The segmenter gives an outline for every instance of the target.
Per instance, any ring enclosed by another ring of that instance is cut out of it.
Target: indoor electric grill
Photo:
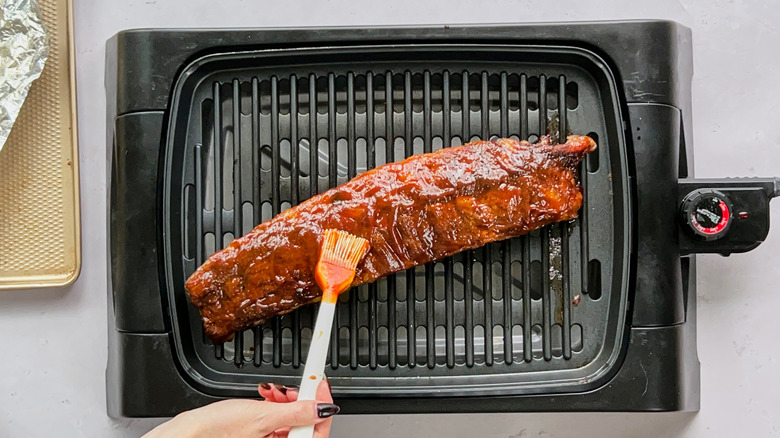
[[[699,368],[696,351],[695,256],[699,252],[731,253],[753,249],[768,233],[768,200],[779,191],[775,179],[691,180],[691,31],[670,22],[616,22],[471,27],[353,28],[277,30],[131,31],[120,33],[108,42],[107,80],[110,159],[110,239],[108,406],[112,416],[168,416],[225,397],[255,397],[257,382],[297,383],[302,372],[316,306],[309,306],[242,333],[226,344],[216,346],[205,337],[199,315],[186,298],[183,281],[212,253],[283,210],[375,166],[477,139],[513,137],[535,141],[542,135],[589,134],[600,144],[579,169],[585,200],[579,219],[403,272],[352,290],[339,301],[327,372],[337,401],[347,413],[649,410],[697,410],[699,406]]]

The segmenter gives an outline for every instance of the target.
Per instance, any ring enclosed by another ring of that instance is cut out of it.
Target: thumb
[[[314,425],[322,422],[339,412],[339,407],[331,403],[326,403],[310,401],[299,401],[288,403],[271,403],[266,407],[267,411],[264,417],[267,421],[265,425],[269,430],[273,431],[283,427],[290,427]]]

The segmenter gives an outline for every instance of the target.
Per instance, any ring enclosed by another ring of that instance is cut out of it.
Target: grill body
[[[261,221],[377,165],[479,138],[511,136],[533,140],[544,134],[590,133],[601,147],[581,165],[585,202],[580,219],[390,276],[354,290],[339,302],[328,370],[335,396],[346,412],[425,412],[549,410],[694,410],[698,408],[698,365],[695,353],[694,257],[682,257],[674,239],[676,196],[664,195],[691,167],[684,121],[689,117],[690,50],[688,29],[664,22],[399,29],[329,29],[298,31],[130,31],[109,41],[108,70],[111,159],[111,335],[108,373],[109,413],[118,416],[167,416],[222,397],[253,396],[258,381],[297,382],[315,317],[311,306],[237,335],[233,342],[216,346],[204,339],[198,312],[187,302],[182,283],[207,256]],[[655,195],[661,198],[651,224],[641,214]],[[617,45],[609,35],[626,38]]]

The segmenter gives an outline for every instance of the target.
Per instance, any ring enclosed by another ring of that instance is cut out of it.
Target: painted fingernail
[[[269,383],[262,382],[259,384],[263,389],[268,390],[272,389],[271,388],[271,385],[267,384]]]
[[[316,408],[317,410],[317,414],[319,418],[327,418],[337,414],[340,412],[340,408],[336,404],[322,403],[321,404],[317,404]]]
[[[285,390],[298,391],[299,391],[299,386],[297,385],[284,385]]]
[[[274,387],[278,390],[284,395],[286,395],[287,391],[287,387],[284,386],[280,384],[276,384],[275,382]]]

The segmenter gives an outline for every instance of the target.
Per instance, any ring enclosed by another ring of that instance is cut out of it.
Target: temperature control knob
[[[722,193],[712,189],[699,189],[690,193],[684,198],[681,208],[684,222],[688,225],[691,231],[697,238],[708,241],[716,240],[722,237],[727,233],[733,218],[731,201]]]

